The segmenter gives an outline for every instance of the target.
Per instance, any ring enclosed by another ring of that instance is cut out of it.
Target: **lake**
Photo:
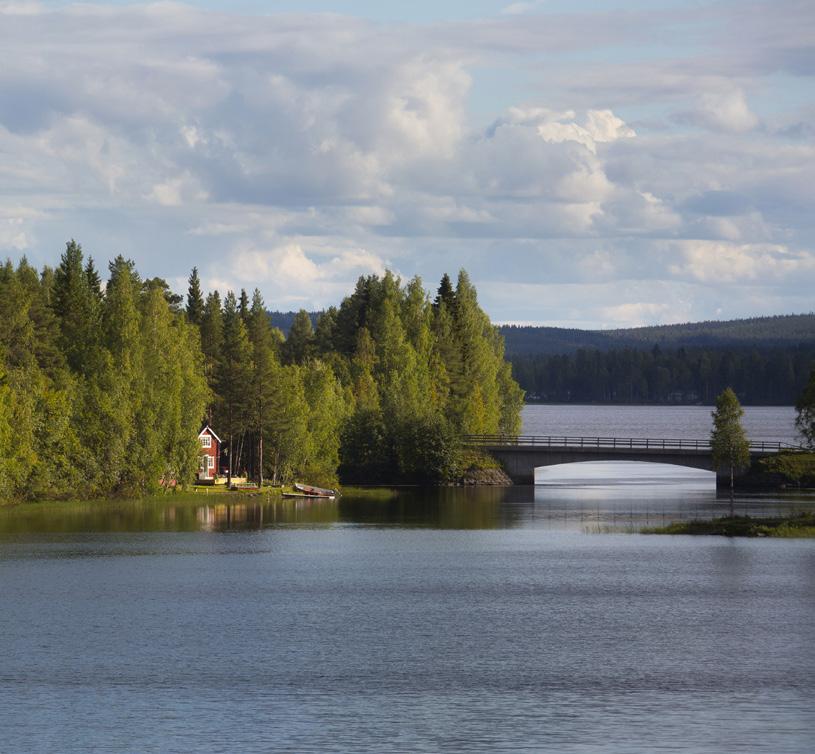
[[[717,516],[727,509],[706,472],[643,464],[583,464],[547,469],[536,488],[365,492],[332,502],[282,503],[253,497],[227,506],[214,495],[181,500],[31,505],[0,509],[0,752],[8,752],[582,752],[812,752],[815,748],[810,715],[815,693],[815,541],[644,536],[629,531],[675,518]],[[705,436],[703,411],[676,408],[665,425],[654,408],[533,406],[525,409],[526,431],[538,434],[610,434],[638,436]],[[739,495],[736,506],[751,513],[812,509],[812,495]],[[791,410],[748,410],[748,426],[781,440],[791,435]]]

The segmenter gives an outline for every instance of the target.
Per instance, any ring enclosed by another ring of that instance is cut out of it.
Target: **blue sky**
[[[812,310],[815,271],[815,6],[807,0],[632,2],[611,1],[327,2],[73,3],[0,1],[0,44],[5,53],[0,75],[0,255],[54,265],[67,239],[75,238],[102,264],[120,252],[135,259],[143,275],[163,275],[180,291],[193,264],[208,287],[260,289],[271,308],[319,308],[339,301],[359,275],[393,269],[405,278],[419,274],[430,289],[444,272],[466,267],[479,288],[481,302],[495,320],[589,327],[612,327]]]

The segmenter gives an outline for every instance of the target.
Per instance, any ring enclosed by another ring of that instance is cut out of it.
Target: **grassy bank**
[[[642,533],[653,534],[715,535],[733,537],[815,538],[815,514],[803,513],[793,516],[766,518],[752,518],[748,516],[725,517],[708,520],[697,520],[685,522],[675,522],[667,526],[642,529]]]

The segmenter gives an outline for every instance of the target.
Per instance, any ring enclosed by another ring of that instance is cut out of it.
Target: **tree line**
[[[418,276],[404,285],[390,272],[360,278],[352,294],[320,314],[314,327],[308,311],[297,312],[286,337],[272,325],[260,293],[227,293],[222,303],[216,290],[203,299],[196,269],[190,278],[186,309],[188,321],[199,326],[206,373],[212,392],[211,420],[231,449],[230,469],[260,478],[266,472],[277,482],[298,475],[328,482],[339,477],[345,481],[395,481],[440,482],[456,474],[461,460],[456,439],[461,433],[518,432],[523,395],[503,357],[503,341],[478,304],[476,290],[462,270],[454,287],[446,274],[431,302]]]
[[[596,402],[629,404],[646,403],[712,403],[725,388],[732,387],[747,405],[793,405],[803,389],[815,358],[815,343],[770,348],[690,348],[664,349],[656,345],[649,350],[632,349],[612,350],[581,349],[571,354],[511,357],[514,377],[532,400],[569,403]]]
[[[272,326],[261,292],[203,292],[197,270],[191,272],[186,301],[159,278],[141,279],[133,262],[118,256],[109,265],[109,278],[104,286],[92,259],[85,260],[81,247],[72,240],[55,269],[34,270],[24,259],[15,267],[9,260],[0,269],[0,313],[5,326],[0,332],[0,499],[147,493],[166,483],[192,481],[199,464],[198,432],[206,420],[226,443],[228,473],[284,482],[298,477],[320,482],[406,480],[435,483],[455,476],[463,461],[455,439],[462,433],[518,432],[523,395],[504,359],[503,340],[478,304],[476,290],[463,270],[454,285],[446,274],[432,300],[417,277],[405,284],[389,272],[360,278],[352,294],[320,315],[315,328],[307,312],[298,312],[286,337]]]
[[[573,353],[580,348],[601,350],[648,349],[657,344],[663,348],[757,348],[761,349],[780,345],[793,346],[802,343],[815,344],[815,313],[758,317],[725,321],[711,321],[607,330],[587,330],[539,326],[501,325],[500,330],[505,339],[507,354],[511,357],[518,355]]]

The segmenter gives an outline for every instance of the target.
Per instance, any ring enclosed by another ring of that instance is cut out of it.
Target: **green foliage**
[[[380,412],[376,409],[368,407],[357,410],[344,425],[341,433],[339,454],[340,460],[339,471],[340,477],[344,482],[374,484],[380,482],[394,481],[396,466],[389,440],[387,428]]]
[[[87,375],[95,367],[94,358],[99,336],[100,301],[97,289],[92,291],[88,275],[82,266],[83,254],[80,246],[72,240],[66,246],[66,250],[54,275],[52,304],[60,329],[59,345],[71,371]]]
[[[807,383],[803,391],[796,402],[796,426],[808,448],[815,449],[815,367],[811,372]]]
[[[193,267],[188,282],[188,290],[186,304],[186,312],[188,320],[193,324],[200,325],[204,314],[204,301],[199,278],[197,267]]]
[[[243,449],[242,436],[248,428],[251,420],[250,407],[247,397],[252,375],[252,352],[246,325],[240,314],[238,303],[234,294],[231,290],[225,297],[223,315],[223,340],[220,357],[215,366],[215,377],[214,381],[217,395],[215,421],[221,427],[229,456],[228,466],[230,478],[235,470],[241,468],[243,460]]]
[[[268,316],[260,292],[227,293],[223,301],[215,290],[204,299],[196,269],[190,275],[186,308],[162,278],[141,279],[132,261],[119,256],[112,261],[104,290],[92,259],[84,263],[81,247],[71,240],[56,270],[38,273],[24,261],[0,265],[0,394],[0,495],[1,499],[146,495],[171,482],[190,483],[198,470],[200,448],[197,437],[203,419],[210,422],[223,440],[231,474],[283,482],[299,478],[332,486],[340,476],[368,483],[379,481],[442,482],[454,478],[466,462],[457,440],[462,432],[517,432],[523,395],[503,358],[503,341],[478,304],[475,290],[463,270],[454,289],[446,276],[433,304],[417,277],[404,285],[391,273],[360,278],[352,295],[320,316],[315,332],[308,312],[297,312],[285,341]]]
[[[797,452],[783,452],[760,460],[760,466],[767,472],[781,475],[788,481],[798,485],[815,485],[815,453]]]
[[[315,355],[315,341],[313,328],[310,316],[305,310],[300,310],[295,316],[282,350],[283,361],[287,364],[303,364]]]
[[[736,471],[746,468],[750,462],[749,444],[740,420],[744,413],[736,395],[731,388],[727,388],[716,398],[716,409],[712,412],[713,426],[711,433],[711,446],[713,463],[720,468],[729,469],[730,475],[731,501],[731,510],[734,482],[734,476]]]
[[[457,439],[448,423],[438,416],[408,418],[401,424],[395,437],[395,453],[401,478],[409,481],[423,483],[440,483],[454,478],[460,466],[459,449]]]
[[[91,261],[83,268],[81,248],[71,241],[55,274],[46,269],[40,277],[23,261],[15,273],[7,263],[0,271],[0,307],[13,301],[17,312],[0,345],[0,496],[6,499],[105,495],[150,492],[163,480],[191,481],[198,462],[197,430],[210,396],[204,379],[199,334],[175,310],[165,282],[157,278],[142,284],[132,263],[118,256],[110,265],[110,278],[103,294],[97,273]]]
[[[354,293],[342,302],[333,321],[335,373],[350,389],[356,408],[346,425],[342,436],[340,475],[343,480],[437,482],[454,478],[461,463],[456,439],[463,433],[518,432],[524,393],[512,378],[509,366],[503,359],[503,341],[478,304],[476,291],[463,270],[454,289],[446,276],[432,305],[418,277],[404,286],[391,273],[359,279]],[[348,359],[348,369],[341,368],[343,355]]]

